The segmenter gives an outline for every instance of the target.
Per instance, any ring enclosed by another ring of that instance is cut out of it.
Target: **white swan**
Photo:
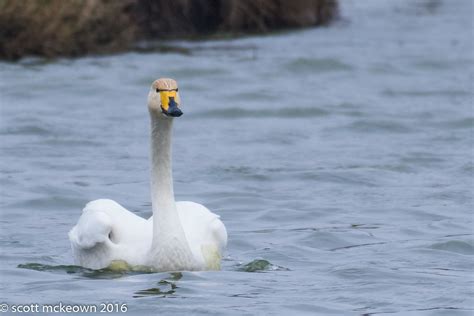
[[[152,159],[151,188],[153,217],[146,220],[130,212],[114,201],[105,199],[95,200],[86,205],[78,222],[69,233],[70,240],[76,264],[93,269],[105,268],[116,262],[124,262],[133,268],[160,271],[199,270],[216,270],[220,268],[220,260],[227,241],[226,228],[217,215],[201,205],[193,202],[175,202],[173,188],[171,161],[171,147],[172,125],[174,118],[182,115],[179,105],[180,101],[176,80],[163,78],[153,82],[148,97],[148,106],[151,119],[151,155]]]

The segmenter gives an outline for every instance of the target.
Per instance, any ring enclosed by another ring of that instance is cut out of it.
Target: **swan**
[[[148,96],[148,108],[151,120],[151,196],[153,216],[147,220],[127,210],[116,202],[108,199],[99,199],[87,203],[77,223],[69,232],[69,236],[75,263],[86,268],[99,269],[113,266],[117,262],[133,269],[159,271],[175,271],[218,270],[223,252],[227,243],[227,231],[219,217],[200,204],[187,201],[175,202],[173,187],[171,151],[172,126],[174,119],[182,115],[177,82],[167,77],[153,81]]]

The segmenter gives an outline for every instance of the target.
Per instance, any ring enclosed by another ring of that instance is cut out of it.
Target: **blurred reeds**
[[[268,32],[274,30],[296,28],[327,24],[337,15],[337,0],[119,0],[0,0],[0,58],[12,60],[29,55],[36,55],[48,57],[63,56],[78,56],[90,53],[109,53],[130,49],[138,40],[148,40],[186,38],[191,39],[222,34],[237,35]]]

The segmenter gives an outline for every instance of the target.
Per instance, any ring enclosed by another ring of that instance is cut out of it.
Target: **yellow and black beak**
[[[180,117],[183,113],[179,108],[177,92],[176,90],[163,90],[161,91],[160,92],[162,114],[163,112],[166,116],[175,117]]]

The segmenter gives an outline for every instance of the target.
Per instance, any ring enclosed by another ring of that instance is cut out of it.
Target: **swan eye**
[[[178,88],[176,88],[175,91],[178,92]]]
[[[161,90],[157,88],[156,91],[158,94]]]

